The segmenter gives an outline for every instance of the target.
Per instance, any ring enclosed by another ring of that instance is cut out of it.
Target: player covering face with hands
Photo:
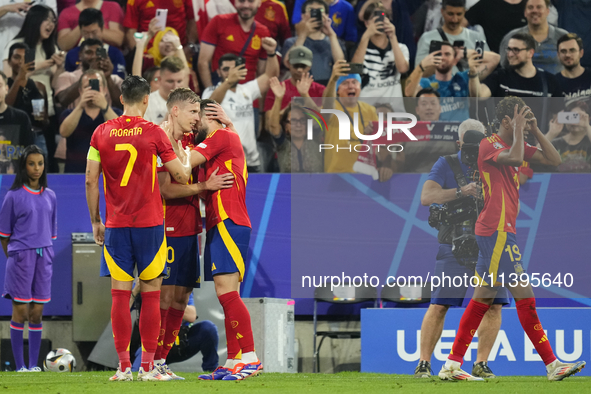
[[[506,286],[515,299],[517,312],[522,327],[546,366],[548,380],[561,380],[579,371],[585,366],[585,362],[563,363],[556,358],[537,315],[533,290],[529,281],[523,281],[522,276],[525,272],[521,264],[522,255],[516,243],[516,232],[515,228],[519,199],[519,185],[517,169],[524,161],[555,166],[561,163],[560,155],[538,127],[536,117],[520,98],[507,97],[498,104],[496,111],[501,123],[497,133],[482,140],[479,151],[478,166],[483,181],[484,207],[477,221],[475,231],[480,253],[475,272],[483,286],[475,288],[473,297],[464,313],[449,357],[439,373],[439,377],[444,380],[483,380],[465,372],[460,369],[464,356],[483,317],[490,307],[500,287]],[[524,142],[524,134],[530,132],[539,142],[540,150]],[[513,277],[518,277],[517,281],[509,281]]]

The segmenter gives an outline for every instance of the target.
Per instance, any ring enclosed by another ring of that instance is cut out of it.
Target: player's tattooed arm
[[[182,185],[177,183],[172,183],[169,175],[164,172],[158,174],[158,178],[161,195],[166,200],[170,199],[183,198],[199,194],[207,190],[214,191],[224,188],[231,188],[234,182],[234,176],[230,173],[218,175],[219,168],[215,169],[207,180],[207,181],[199,183]]]

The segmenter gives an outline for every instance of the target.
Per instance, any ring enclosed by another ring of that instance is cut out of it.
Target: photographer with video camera
[[[422,189],[421,204],[430,207],[429,224],[439,230],[438,239],[440,244],[433,276],[472,277],[478,256],[478,248],[474,234],[475,223],[482,206],[482,195],[477,166],[479,143],[485,136],[485,128],[479,121],[469,119],[462,122],[458,130],[459,138],[458,142],[459,150],[457,154],[440,157],[433,167]],[[446,313],[450,306],[461,306],[468,286],[447,287],[443,284],[435,289],[432,295],[431,303],[424,317],[421,329],[420,360],[415,372],[416,378],[429,378],[432,374],[430,363],[431,356],[442,333]],[[493,305],[484,317],[483,323],[478,330],[479,341],[477,357],[472,373],[476,376],[491,378],[495,376],[487,365],[487,360],[501,325],[501,306],[509,302],[508,292],[498,293]]]

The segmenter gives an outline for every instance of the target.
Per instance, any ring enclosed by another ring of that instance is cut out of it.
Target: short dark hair
[[[106,80],[104,74],[101,70],[93,69],[89,69],[85,71],[84,71],[80,78],[79,79],[78,84],[78,88],[81,89],[82,87],[82,83],[84,76],[88,77],[88,76],[96,74],[100,75],[101,79],[101,85],[106,88]]]
[[[5,73],[0,70],[0,77],[2,77],[4,81],[5,84],[9,83],[8,82],[8,78]]]
[[[322,0],[307,0],[302,4],[301,13],[301,14],[305,14],[306,10],[307,7],[312,4],[318,4],[323,5],[325,10],[325,14],[328,15],[329,13],[329,8],[326,2]]]
[[[169,57],[164,58],[160,64],[161,72],[165,70],[171,71],[169,72],[173,73],[177,73],[181,71],[185,68],[185,65],[181,59],[177,57],[171,56],[167,56]]]
[[[80,12],[78,22],[79,28],[91,25],[97,23],[102,30],[104,26],[104,21],[102,13],[100,10],[93,8],[87,8]]]
[[[466,0],[443,0],[442,3],[442,9],[448,6],[453,7],[461,7],[465,8],[466,6]]]
[[[582,99],[578,99],[567,104],[565,109],[570,112],[571,111],[575,108],[579,108],[585,112],[585,113],[589,114],[589,106],[586,101]]]
[[[200,98],[195,92],[188,88],[184,88],[180,87],[182,88],[177,88],[170,92],[166,104],[169,111],[172,107],[178,103],[185,103],[185,102],[193,104],[199,102]]]
[[[22,42],[19,42],[15,43],[10,47],[9,52],[8,60],[10,60],[15,50],[19,49],[23,49],[25,50],[29,49],[29,47],[26,43]]]
[[[103,46],[103,42],[97,39],[91,38],[89,39],[85,39],[80,45],[79,53],[81,53],[83,52],[85,47],[89,46],[93,46],[97,45],[101,47]]]
[[[16,175],[10,190],[18,190],[29,181],[26,166],[26,161],[29,155],[34,154],[40,154],[43,156],[44,164],[44,169],[42,174],[39,180],[39,184],[43,189],[41,190],[47,189],[47,170],[48,164],[43,150],[36,145],[28,145],[23,151],[21,155],[18,159],[17,167],[15,176]]]
[[[515,111],[515,105],[519,106],[517,107],[519,112],[526,104],[522,98],[514,96],[507,96],[500,101],[497,105],[495,111],[497,120],[500,122],[507,116],[512,119],[513,119]]]
[[[522,41],[525,45],[527,50],[536,49],[537,45],[535,40],[531,34],[527,33],[514,33],[510,38],[510,39],[514,39]]]
[[[551,0],[544,0],[545,4],[547,8],[550,8],[551,2]],[[529,1],[530,0],[526,0],[525,6],[526,4],[527,6],[527,4]]]
[[[141,102],[145,96],[150,94],[150,85],[144,78],[134,75],[126,77],[121,86],[121,89],[124,102],[129,105]]]
[[[423,95],[432,94],[439,98],[441,97],[439,92],[436,90],[430,87],[428,88],[424,88],[420,90],[419,91],[416,95],[417,98],[422,96]]]
[[[214,100],[210,99],[204,99],[200,100],[200,114],[202,118],[206,116],[205,111],[209,103],[210,104],[216,104],[218,103]],[[217,122],[221,124],[221,122],[220,121],[216,119]]]
[[[583,45],[583,41],[580,36],[579,36],[575,33],[567,33],[560,37],[557,42],[557,52],[558,50],[560,45],[564,42],[572,40],[575,40],[578,45],[580,51],[584,49]]]
[[[373,18],[373,14],[375,10],[381,10],[385,12],[386,11],[383,5],[380,3],[372,2],[374,3],[369,4],[366,8],[363,15],[363,19],[364,21],[368,21]]]
[[[143,78],[144,78],[150,83],[154,78],[155,73],[160,70],[160,67],[156,66],[153,66],[143,72]]]
[[[235,54],[231,53],[227,53],[223,55],[222,55],[219,60],[218,63],[218,68],[222,68],[221,67],[224,61],[235,61],[237,60],[239,56]]]

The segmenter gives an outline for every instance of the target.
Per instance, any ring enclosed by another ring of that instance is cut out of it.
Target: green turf
[[[28,373],[0,372],[0,394],[17,392],[24,393],[121,393],[125,394],[172,393],[239,393],[243,394],[259,392],[276,393],[319,393],[323,394],[362,393],[376,394],[389,392],[402,393],[443,393],[447,394],[476,393],[557,393],[576,393],[591,392],[591,377],[572,377],[560,382],[550,382],[544,377],[506,377],[494,379],[484,382],[442,382],[437,379],[430,380],[418,379],[408,375],[369,374],[352,372],[333,374],[289,374],[267,373],[239,382],[210,382],[197,380],[198,374],[181,373],[186,381],[158,382],[109,382],[107,378],[113,374],[109,372],[56,373]]]

